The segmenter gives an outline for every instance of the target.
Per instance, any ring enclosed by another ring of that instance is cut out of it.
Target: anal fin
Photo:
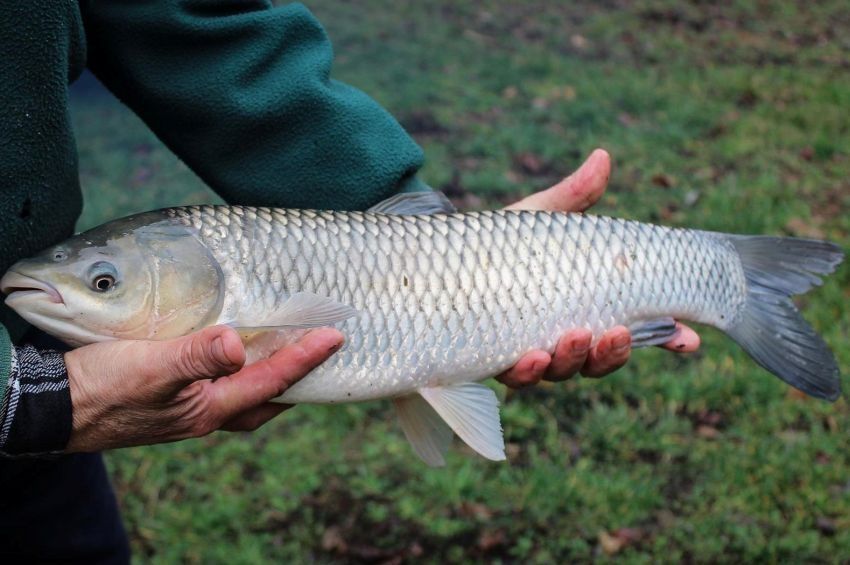
[[[499,412],[499,402],[493,390],[481,384],[475,383],[465,383],[444,387],[430,387],[419,389],[419,393],[454,432],[471,448],[487,459],[498,461],[506,459]]]
[[[445,465],[445,455],[451,443],[453,432],[447,424],[421,396],[414,394],[393,400],[404,433],[417,455],[428,465],[434,467],[440,467]]]

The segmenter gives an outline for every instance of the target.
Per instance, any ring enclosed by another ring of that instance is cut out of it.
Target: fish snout
[[[11,306],[11,301],[18,301],[21,299],[29,297],[47,298],[50,302],[61,304],[64,302],[60,293],[54,286],[48,283],[22,274],[15,271],[8,271],[0,280],[0,292],[7,295],[6,302]]]

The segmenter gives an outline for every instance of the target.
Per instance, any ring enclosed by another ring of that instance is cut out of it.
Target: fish
[[[427,464],[440,467],[455,435],[486,459],[504,460],[505,454],[497,395],[482,381],[512,367],[524,353],[537,348],[552,352],[560,335],[574,328],[590,329],[596,342],[606,330],[620,324],[630,329],[634,348],[665,343],[676,335],[676,319],[706,324],[727,333],[762,367],[808,395],[833,402],[840,394],[840,370],[827,344],[803,318],[790,298],[816,286],[843,261],[843,250],[831,242],[761,235],[741,235],[668,227],[580,213],[498,210],[459,213],[439,191],[397,195],[365,211],[304,210],[227,205],[204,205],[170,208],[138,214],[97,226],[12,266],[0,282],[8,306],[34,325],[74,346],[112,339],[169,339],[212,325],[227,324],[237,329],[255,356],[318,326],[337,326],[348,338],[341,350],[277,398],[278,402],[331,404],[390,398],[413,451]]]

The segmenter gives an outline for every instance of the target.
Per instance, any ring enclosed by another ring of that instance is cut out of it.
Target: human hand
[[[283,348],[266,359],[245,366],[245,350],[236,331],[225,326],[215,326],[180,338],[164,341],[109,341],[84,346],[65,354],[73,408],[73,428],[66,452],[77,452],[167,442],[205,435],[219,429],[234,431],[254,430],[291,406],[270,402],[334,353],[343,343],[342,334],[335,329],[320,329],[309,332],[296,343]]]
[[[592,333],[585,329],[572,330],[561,337],[552,355],[542,350],[534,350],[524,355],[512,368],[498,376],[497,380],[514,389],[536,384],[542,379],[560,381],[568,379],[577,373],[590,377],[599,377],[609,374],[624,365],[629,359],[631,348],[631,338],[628,328],[618,326],[606,332],[595,345],[591,347]],[[596,149],[576,172],[550,188],[540,191],[506,207],[507,209],[582,212],[596,203],[605,191],[611,170],[610,154],[601,149]],[[677,323],[678,331],[674,338],[661,347],[680,352],[693,352],[699,347],[700,338],[691,328]]]

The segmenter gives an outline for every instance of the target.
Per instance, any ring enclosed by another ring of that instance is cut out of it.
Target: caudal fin
[[[832,401],[840,396],[840,376],[836,360],[825,342],[803,318],[789,296],[803,293],[822,283],[820,276],[832,273],[843,258],[843,252],[837,245],[827,242],[812,240],[763,236],[740,236],[730,235],[729,238],[740,255],[748,286],[748,298],[742,314],[726,332],[763,367],[789,384],[811,396]]]

